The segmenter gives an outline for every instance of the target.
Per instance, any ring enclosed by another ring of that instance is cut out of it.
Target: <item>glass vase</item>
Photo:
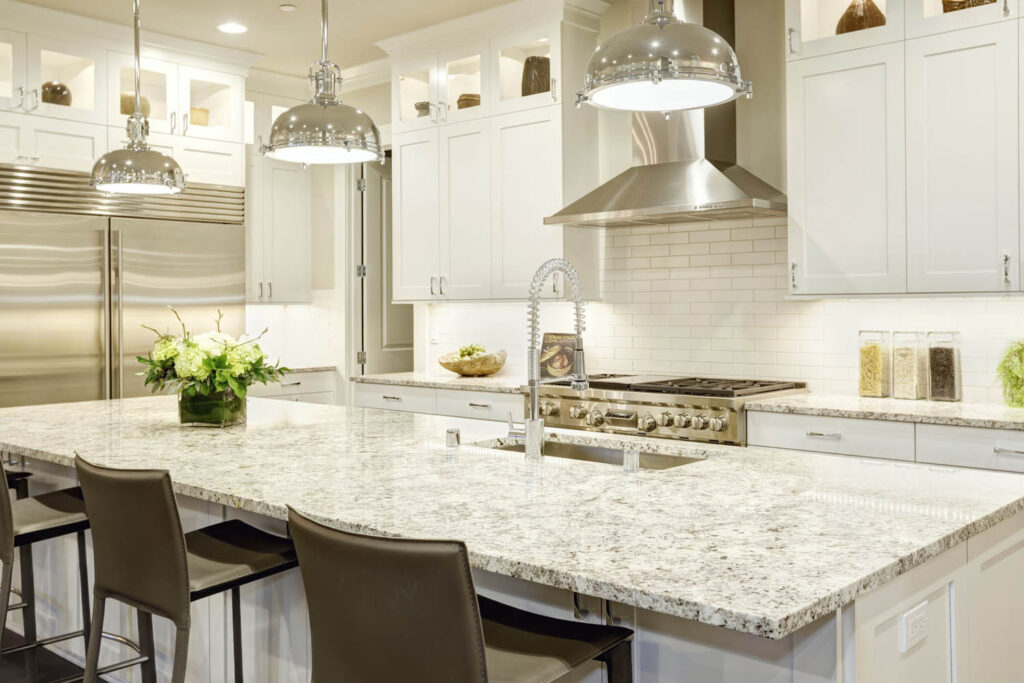
[[[179,419],[181,424],[187,426],[199,426],[222,427],[238,424],[244,424],[246,420],[246,399],[238,396],[229,388],[222,392],[215,392],[205,396],[197,393],[193,396],[187,396],[183,393],[179,395]]]

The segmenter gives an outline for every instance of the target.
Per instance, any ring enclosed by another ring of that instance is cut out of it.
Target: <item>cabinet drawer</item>
[[[910,423],[893,422],[804,415],[782,414],[752,411],[747,414],[748,445],[900,460],[913,461],[915,452],[914,425]]]
[[[357,384],[355,388],[355,400],[358,407],[421,413],[434,413],[436,404],[436,390],[431,388],[372,384]]]
[[[280,383],[272,383],[267,385],[257,384],[250,387],[249,396],[270,398],[284,397],[302,394],[329,392],[333,393],[335,389],[335,373],[330,371],[322,372],[308,372],[287,374]]]
[[[1024,472],[1024,431],[923,424],[919,424],[916,431],[917,449],[917,458],[919,462],[1015,472]]]
[[[525,397],[520,394],[515,394],[438,389],[436,393],[436,413],[442,415],[492,420],[507,421],[511,413],[514,420],[522,420],[525,413]]]
[[[302,402],[306,403],[330,405],[334,404],[334,392],[315,392],[313,393],[307,393],[270,397],[276,400],[284,400],[294,402]]]

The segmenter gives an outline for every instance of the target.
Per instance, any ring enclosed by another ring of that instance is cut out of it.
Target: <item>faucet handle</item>
[[[510,410],[508,420],[508,438],[515,440],[525,440],[526,434],[526,427],[525,423],[521,426],[517,426],[513,419],[512,413]]]

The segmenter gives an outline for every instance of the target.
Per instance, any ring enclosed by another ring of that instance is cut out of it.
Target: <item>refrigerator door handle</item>
[[[115,374],[112,374],[112,381],[115,387],[116,398],[124,398],[124,371],[123,367],[124,341],[123,316],[124,305],[123,296],[124,289],[123,276],[123,234],[121,230],[111,227],[111,234],[114,244],[112,253],[113,265],[112,279],[113,285],[111,294],[112,304],[112,324],[117,326],[112,335],[117,347],[112,349],[112,361],[116,366]],[[116,298],[116,302],[112,300]]]
[[[111,312],[112,276],[111,249],[111,237],[109,225],[103,232],[103,265],[101,277],[101,286],[103,294],[102,344],[104,363],[104,369],[103,390],[105,399],[110,399],[112,391],[111,380],[112,355]]]

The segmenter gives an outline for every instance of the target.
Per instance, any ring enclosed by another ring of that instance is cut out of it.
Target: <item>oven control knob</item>
[[[691,425],[693,429],[702,430],[708,428],[708,417],[705,415],[694,415],[692,418]]]
[[[575,419],[581,419],[585,417],[586,413],[585,407],[581,405],[571,405],[569,409],[569,414],[570,418]]]
[[[547,401],[541,403],[539,407],[541,415],[546,416],[554,416],[559,414],[559,408],[558,404],[554,402]]]
[[[691,426],[691,416],[686,414],[677,414],[674,419],[674,426],[678,428],[687,428]]]
[[[654,417],[649,414],[646,414],[638,419],[638,431],[651,432],[657,427],[657,423]]]
[[[667,412],[663,412],[658,416],[657,421],[657,425],[665,427],[670,427],[674,425],[675,417],[671,413]]]
[[[719,432],[725,431],[729,425],[727,416],[715,416],[710,419],[710,427],[712,431]]]
[[[590,426],[601,426],[604,422],[604,415],[597,409],[595,409],[586,415],[586,424]]]

